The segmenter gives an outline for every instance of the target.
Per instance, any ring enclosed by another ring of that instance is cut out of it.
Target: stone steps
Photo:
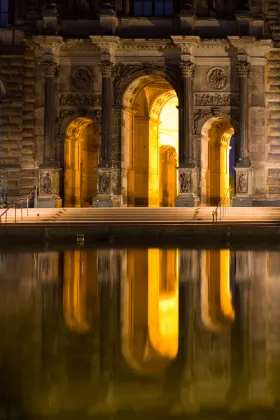
[[[16,223],[21,224],[43,224],[47,223],[54,224],[72,225],[79,224],[98,224],[102,225],[107,224],[156,224],[195,224],[212,223],[213,219],[212,213],[216,207],[200,207],[198,208],[98,208],[80,208],[46,209],[29,209],[28,217],[25,210],[21,219],[21,210],[17,208],[17,218]],[[268,207],[238,208],[226,207],[222,213],[222,223],[245,223],[257,224],[280,223],[280,208],[276,207]],[[10,209],[7,213],[7,223],[15,224],[15,209]],[[2,217],[2,224],[6,223],[6,218]],[[220,210],[218,213],[218,220],[220,224]]]

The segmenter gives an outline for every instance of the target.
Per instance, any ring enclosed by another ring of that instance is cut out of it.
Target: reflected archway
[[[177,250],[168,250],[150,249],[148,250],[128,250],[127,268],[128,276],[123,286],[121,307],[122,313],[122,353],[128,364],[134,371],[143,374],[162,372],[177,356],[179,335],[179,306],[178,261]]]
[[[73,251],[66,251],[64,254],[64,276],[63,299],[63,307],[65,323],[70,330],[77,333],[86,333],[90,331],[97,316],[98,312],[98,294],[97,271],[97,260],[95,251],[82,251],[77,250]]]
[[[234,299],[234,263],[234,258],[231,259],[230,250],[228,249],[223,249],[221,250],[208,250],[203,252],[202,259],[201,300],[201,315],[203,324],[212,331],[224,331],[230,328],[235,318]]]

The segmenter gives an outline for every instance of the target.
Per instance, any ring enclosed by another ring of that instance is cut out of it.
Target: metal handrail
[[[5,214],[6,216],[6,221],[5,221],[7,224],[7,214],[10,209],[13,208],[15,209],[15,224],[17,221],[17,214],[16,210],[17,208],[17,204],[20,203],[21,213],[21,221],[23,218],[23,203],[26,199],[26,205],[27,217],[28,215],[29,202],[30,196],[34,194],[34,199],[36,203],[36,206],[33,207],[37,207],[37,186],[31,190],[27,196],[23,197],[21,197],[13,202],[5,209],[3,213],[0,214],[0,225],[2,222],[2,218]]]
[[[225,195],[219,202],[217,206],[213,212],[212,211],[213,224],[218,223],[218,211],[220,208],[220,223],[222,220],[222,209],[223,211],[223,217],[225,213],[225,207],[227,206],[223,206],[223,204],[225,201],[228,195],[231,191],[231,187],[229,187]],[[229,194],[229,198],[230,200],[230,196]]]

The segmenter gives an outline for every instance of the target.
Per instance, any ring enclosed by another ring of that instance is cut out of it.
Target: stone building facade
[[[273,206],[280,204],[280,77],[280,42],[279,1],[272,0],[226,1],[189,0],[185,1],[119,0],[112,1],[68,0],[47,1],[39,0],[1,0],[0,15],[0,173],[2,204],[26,195],[37,185],[39,189],[38,205],[42,207],[65,206],[172,206],[215,205],[222,199],[235,206]]]

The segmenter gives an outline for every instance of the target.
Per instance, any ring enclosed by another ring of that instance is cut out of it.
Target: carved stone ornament
[[[180,66],[182,74],[184,77],[193,78],[195,74],[196,65],[193,62],[189,61],[181,61],[180,64]]]
[[[236,193],[248,193],[248,172],[241,172],[236,175],[238,175],[236,191],[238,192]]]
[[[179,176],[180,192],[181,193],[191,193],[192,187],[192,185],[191,172],[181,172]]]
[[[108,172],[102,172],[99,174],[98,181],[98,192],[101,194],[109,194],[110,192],[110,173]]]
[[[101,100],[100,95],[98,95],[91,93],[62,93],[60,96],[60,106],[91,106],[95,107],[96,106],[100,106]]]
[[[92,85],[93,81],[93,75],[90,69],[86,67],[78,67],[73,71],[72,76],[72,82],[74,87],[79,90],[83,90],[87,89]]]
[[[207,81],[211,88],[216,89],[224,89],[227,83],[227,78],[225,69],[224,69],[220,67],[215,67],[211,69],[210,69],[207,75]]]
[[[42,62],[42,66],[44,70],[46,78],[47,77],[55,77],[58,72],[59,68],[58,64],[56,61],[52,60],[45,60]]]
[[[111,77],[114,69],[115,67],[115,65],[108,60],[103,60],[99,65],[102,75],[102,76],[107,77]]]
[[[43,194],[52,194],[52,181],[51,176],[49,172],[46,172],[42,174],[41,178],[40,193]]]
[[[247,78],[251,76],[251,64],[247,61],[237,61],[236,65],[235,66],[237,70],[239,76],[242,77],[247,77]]]
[[[195,105],[198,106],[235,106],[239,105],[239,96],[236,94],[196,94],[195,97]]]

